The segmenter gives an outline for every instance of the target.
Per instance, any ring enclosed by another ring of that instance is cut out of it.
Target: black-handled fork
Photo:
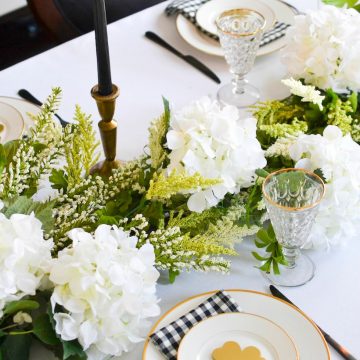
[[[36,105],[41,106],[42,106],[42,102],[33,96],[30,92],[25,89],[21,89],[18,91],[18,95],[24,99]],[[66,127],[69,123],[63,119],[57,114],[53,114],[57,117],[62,127]]]

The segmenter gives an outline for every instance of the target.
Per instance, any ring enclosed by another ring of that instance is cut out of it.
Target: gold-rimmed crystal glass
[[[305,243],[308,238],[316,216],[319,204],[324,195],[325,187],[321,178],[315,174],[303,169],[282,169],[282,170],[272,173],[265,179],[262,189],[266,207],[278,241],[282,246],[287,265],[280,268],[280,275],[272,274],[266,274],[267,278],[276,285],[285,286],[298,286],[307,282],[313,278],[315,271],[315,266],[309,257],[301,254],[300,249]]]
[[[258,89],[248,83],[244,76],[249,72],[253,66],[257,52],[266,22],[263,16],[256,11],[248,9],[234,9],[222,13],[216,20],[220,43],[224,51],[225,58],[230,67],[230,71],[233,75],[232,83],[226,85],[220,88],[217,95],[219,100],[225,103],[240,107],[245,107],[254,104],[259,98],[259,93]]]

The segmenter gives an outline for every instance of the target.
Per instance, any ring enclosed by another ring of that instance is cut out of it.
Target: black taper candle
[[[96,44],[97,60],[98,78],[98,82],[99,94],[103,96],[108,95],[112,93],[112,85],[109,52],[107,30],[106,9],[104,0],[93,0],[93,10],[94,18],[95,34]]]

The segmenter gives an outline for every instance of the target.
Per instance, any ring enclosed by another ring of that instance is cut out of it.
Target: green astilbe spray
[[[99,158],[99,154],[96,154],[96,150],[99,144],[96,140],[96,135],[93,129],[90,115],[87,115],[81,111],[80,107],[77,104],[75,111],[75,124],[66,126],[65,135],[68,139],[65,145],[64,149],[66,164],[64,168],[66,172],[68,187],[72,188],[76,185],[80,184],[83,178],[89,175],[91,167],[96,164]]]
[[[148,200],[155,199],[159,200],[163,200],[170,199],[174,195],[180,192],[201,189],[203,190],[211,186],[216,185],[222,182],[221,180],[217,179],[205,179],[198,173],[192,174],[194,175],[189,175],[184,172],[179,172],[174,169],[168,176],[165,176],[163,172],[158,175],[155,173],[153,178],[150,182],[150,185],[146,196]]]
[[[151,167],[156,170],[158,170],[164,167],[164,163],[167,159],[167,152],[164,147],[166,140],[166,135],[168,131],[169,127],[170,119],[170,113],[169,104],[167,100],[163,98],[164,109],[164,113],[157,119],[152,122],[149,131],[149,144],[151,163]]]

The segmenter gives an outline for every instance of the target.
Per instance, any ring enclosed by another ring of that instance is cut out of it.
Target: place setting
[[[327,5],[304,13],[282,0],[175,0],[155,9],[175,18],[178,34],[195,49],[224,57],[232,77],[230,84],[221,84],[221,80],[209,67],[191,54],[184,54],[156,33],[159,29],[141,31],[137,34],[169,51],[219,86],[212,93],[189,101],[180,107],[163,95],[159,116],[150,120],[144,104],[144,120],[131,124],[132,128],[148,127],[148,139],[144,146],[139,142],[139,153],[124,161],[117,142],[128,135],[115,118],[117,103],[124,89],[113,82],[115,65],[110,63],[106,4],[104,0],[93,0],[94,32],[72,41],[93,41],[96,54],[97,83],[88,89],[89,103],[96,104],[97,114],[87,114],[80,105],[75,105],[72,121],[60,117],[62,88],[54,86],[44,102],[25,89],[17,89],[20,98],[0,96],[0,284],[0,359],[9,360],[106,360],[114,358],[153,360],[356,360],[356,347],[347,350],[346,339],[353,336],[337,331],[339,318],[350,317],[342,305],[335,309],[331,298],[323,307],[319,300],[327,280],[336,282],[336,296],[343,291],[340,285],[346,275],[342,268],[335,268],[339,276],[324,274],[329,266],[323,258],[331,253],[334,259],[354,251],[360,227],[360,78],[356,71],[360,52],[354,42],[358,36],[359,8],[343,8]],[[246,77],[252,70],[257,56],[267,55],[280,50],[279,56],[263,58],[287,69],[283,77],[272,81],[272,86],[282,88],[287,97],[260,99],[261,90],[249,83]],[[175,84],[180,93],[182,84]]]
[[[247,0],[229,0],[225,1],[219,0],[177,0],[168,5],[165,11],[169,15],[176,15],[176,27],[181,37],[188,43],[195,48],[203,52],[213,55],[220,56],[224,56],[224,52],[219,43],[218,32],[216,26],[216,20],[219,15],[225,11],[233,9],[247,9],[257,11],[264,17],[265,21],[264,31],[257,54],[259,56],[268,54],[280,49],[285,45],[284,36],[286,33],[286,29],[294,23],[294,17],[299,11],[285,2],[278,0],[263,1],[257,0],[253,1]]]

